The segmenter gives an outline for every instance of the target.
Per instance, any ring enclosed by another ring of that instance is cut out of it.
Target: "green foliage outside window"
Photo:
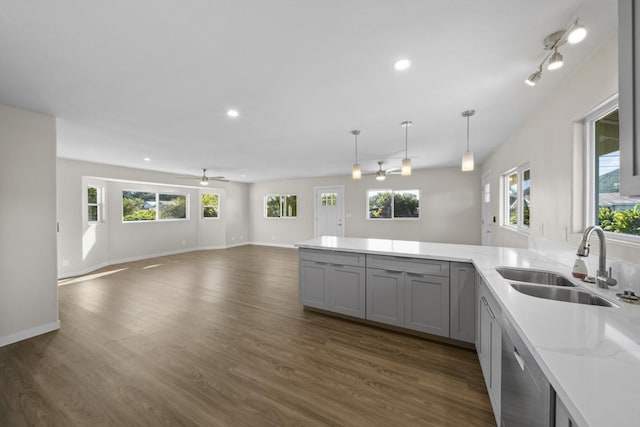
[[[147,192],[123,191],[122,203],[123,205],[123,221],[127,222],[132,221],[145,221],[177,219],[186,219],[187,206],[186,205],[187,197],[183,195],[155,193]]]
[[[265,198],[265,217],[270,218],[290,217],[294,218],[297,217],[297,195],[267,195]]]
[[[419,194],[418,190],[401,191],[395,192],[388,190],[374,190],[368,192],[368,210],[370,219],[414,218],[419,218]]]
[[[634,235],[640,235],[640,205],[635,205],[633,209],[626,209],[619,211],[613,211],[607,207],[599,207],[598,212],[598,224],[606,231]]]
[[[205,218],[217,218],[219,215],[219,194],[202,194],[202,198],[203,216]]]

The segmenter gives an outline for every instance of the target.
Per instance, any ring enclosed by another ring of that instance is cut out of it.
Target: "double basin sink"
[[[510,281],[511,287],[521,293],[540,298],[566,302],[600,306],[607,307],[619,307],[619,306],[600,296],[580,289],[571,281],[565,277],[556,273],[549,271],[531,269],[508,267],[499,267],[495,269],[502,277]]]

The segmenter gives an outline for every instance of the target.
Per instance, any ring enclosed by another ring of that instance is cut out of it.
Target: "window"
[[[531,173],[528,164],[509,171],[502,175],[504,189],[503,202],[504,206],[503,225],[523,231],[528,231],[530,227],[530,215],[531,205],[530,201],[531,189]]]
[[[289,194],[290,195],[269,195],[265,196],[265,218],[292,218],[297,217],[297,196]]]
[[[123,195],[122,199],[123,205],[123,222],[141,221],[170,220],[176,220],[187,219],[187,196],[182,194],[171,194],[147,192],[129,191],[123,191]]]
[[[214,193],[201,194],[202,216],[204,218],[219,218],[219,195]]]
[[[606,231],[619,234],[621,236],[640,236],[640,197],[622,197],[619,192],[620,182],[620,164],[618,107],[616,102],[612,102],[597,111],[585,121],[588,145],[586,152],[591,153],[588,157],[587,176],[591,176],[587,189],[593,197],[586,197],[587,203],[587,210],[590,214],[586,223],[599,225]]]
[[[321,205],[324,206],[336,206],[337,204],[337,193],[322,193],[321,196]]]
[[[102,188],[94,186],[87,186],[87,203],[88,223],[97,223],[102,222],[102,202],[103,192]]]
[[[419,218],[419,190],[409,190],[395,191],[387,189],[381,190],[369,190],[367,194],[368,208],[368,219],[396,219]]]

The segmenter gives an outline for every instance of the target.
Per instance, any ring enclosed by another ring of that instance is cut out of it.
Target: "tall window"
[[[265,218],[293,218],[297,217],[297,196],[293,194],[280,195],[280,194],[265,195]]]
[[[410,190],[394,191],[387,188],[382,190],[369,190],[367,194],[368,208],[368,219],[396,219],[419,218],[419,190]]]
[[[503,218],[503,225],[524,231],[528,231],[530,227],[530,219],[531,205],[530,201],[531,191],[531,173],[528,164],[527,164],[509,171],[502,175],[504,191],[503,198],[504,211]]]
[[[87,203],[88,223],[97,223],[102,222],[102,205],[103,191],[101,187],[91,186],[87,186]]]
[[[588,148],[586,152],[591,153],[587,170],[592,170],[592,185],[593,203],[586,208],[593,213],[593,223],[599,225],[606,231],[623,235],[636,236],[640,235],[640,197],[625,197],[620,195],[620,163],[618,107],[614,102],[586,121],[588,138],[593,146]]]
[[[202,218],[219,218],[219,194],[211,193],[201,194]]]
[[[132,191],[123,191],[122,204],[123,202],[123,222],[144,221],[182,220],[187,219],[187,195]]]

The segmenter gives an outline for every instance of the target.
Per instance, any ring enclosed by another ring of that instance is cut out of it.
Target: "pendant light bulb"
[[[353,130],[349,132],[353,135],[354,135],[355,141],[355,163],[353,164],[352,171],[352,179],[357,180],[361,179],[362,175],[361,168],[358,162],[357,153],[357,138],[361,131],[359,130]]]
[[[408,128],[413,125],[411,121],[405,121],[401,123],[401,126],[405,128],[405,158],[402,160],[401,173],[402,176],[411,176],[411,161],[408,157]]]
[[[467,149],[462,158],[461,170],[465,172],[474,170],[474,154],[469,149],[469,118],[475,114],[475,110],[467,110],[462,113],[462,117],[466,117],[467,121]]]
[[[352,169],[352,179],[357,180],[361,179],[362,176],[361,169],[360,165],[358,163],[354,163]]]

